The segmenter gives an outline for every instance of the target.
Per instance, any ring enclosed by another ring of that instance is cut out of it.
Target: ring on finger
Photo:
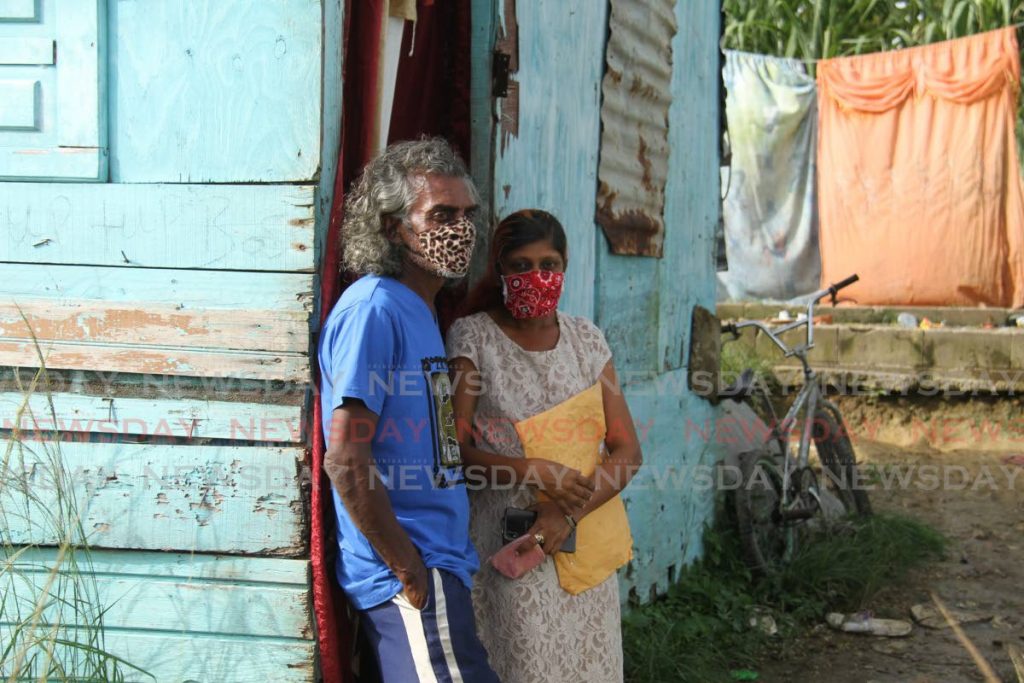
[[[539,533],[535,533],[533,537],[538,546],[544,546],[545,540],[543,534]]]

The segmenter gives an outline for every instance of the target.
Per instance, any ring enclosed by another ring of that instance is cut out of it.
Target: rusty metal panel
[[[663,249],[665,188],[669,155],[668,134],[672,71],[672,38],[676,35],[675,0],[611,0],[605,74],[602,85],[603,99],[601,113],[602,130],[596,217],[615,254],[661,257]]]

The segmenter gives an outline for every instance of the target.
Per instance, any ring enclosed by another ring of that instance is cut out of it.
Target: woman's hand
[[[572,529],[558,505],[553,502],[542,502],[528,508],[538,513],[535,522],[527,533],[528,539],[520,548],[520,554],[531,551],[533,547],[540,545],[541,549],[549,556],[559,551],[564,542],[571,533]],[[543,544],[537,544],[537,535],[543,538]]]
[[[595,486],[592,479],[583,475],[577,470],[550,460],[529,458],[527,461],[529,469],[525,478],[527,483],[533,484],[557,505],[562,515],[577,515],[590,499],[593,494]]]

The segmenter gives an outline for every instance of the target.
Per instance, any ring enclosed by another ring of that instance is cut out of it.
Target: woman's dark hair
[[[524,209],[508,215],[496,227],[491,237],[489,248],[489,258],[484,276],[471,290],[464,304],[459,310],[458,317],[464,316],[502,306],[503,302],[501,281],[499,272],[500,262],[508,253],[530,244],[541,241],[549,241],[567,265],[567,239],[562,225],[554,215],[540,209]]]

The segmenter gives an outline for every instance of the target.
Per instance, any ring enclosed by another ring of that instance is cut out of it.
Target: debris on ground
[[[983,448],[989,441],[972,441],[970,445],[940,450],[909,437],[907,446],[871,441],[866,435],[854,442],[857,456],[884,473],[889,468],[918,472],[921,467],[968,469],[973,477],[984,471],[1005,473],[998,489],[927,485],[913,476],[908,482],[879,483],[869,494],[876,512],[913,515],[942,532],[950,543],[945,557],[912,573],[904,582],[889,585],[857,609],[871,609],[875,614],[911,620],[911,606],[930,602],[929,591],[949,597],[952,609],[992,614],[992,619],[961,626],[1004,683],[1024,683],[1024,658],[1018,674],[1011,660],[1010,645],[1024,650],[1024,537],[1024,476],[1011,479],[1024,465],[1024,452],[1019,441],[1000,450]],[[821,623],[828,633],[813,631],[771,659],[759,662],[757,669],[765,681],[852,683],[965,683],[983,680],[977,665],[949,628],[935,629],[914,625],[913,633],[905,638],[875,638],[834,630]],[[923,424],[955,417],[980,422],[1005,414],[1006,424],[1019,424],[1024,405],[1004,400],[987,403],[959,403],[958,412],[939,410],[934,403],[920,403],[920,412],[894,414],[894,426],[902,414],[908,435]],[[840,405],[848,421],[856,404],[852,401]],[[890,417],[877,411],[869,416],[877,423]],[[1021,458],[1016,465],[1004,461],[1006,457]]]
[[[774,636],[778,634],[778,628],[774,617],[763,608],[755,607],[753,616],[752,614],[747,622],[750,628],[759,630],[763,633],[769,636]]]
[[[911,613],[915,621],[922,626],[932,629],[941,629],[947,628],[951,626],[935,606],[926,604],[916,604],[911,607]],[[956,624],[968,624],[985,622],[993,620],[993,615],[970,610],[958,609],[950,609],[949,614]]]
[[[1024,683],[1024,654],[1021,649],[1021,648],[1013,644],[1007,645],[1007,650],[1018,678],[1019,683]]]
[[[888,637],[904,637],[910,635],[913,629],[909,622],[901,620],[877,618],[873,617],[869,611],[845,615],[841,613],[829,613],[825,620],[831,628],[846,632]]]
[[[900,327],[911,329],[916,329],[918,325],[918,321],[915,315],[906,312],[902,312],[897,317],[897,322]]]

